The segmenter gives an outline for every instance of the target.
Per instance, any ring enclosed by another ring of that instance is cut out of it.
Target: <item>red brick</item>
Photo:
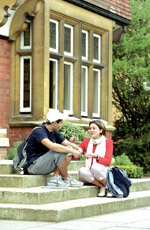
[[[88,2],[92,4],[100,7],[111,12],[112,12],[112,10],[118,15],[129,20],[131,20],[131,13],[130,4],[130,0],[112,0],[114,1],[110,0],[82,0]]]

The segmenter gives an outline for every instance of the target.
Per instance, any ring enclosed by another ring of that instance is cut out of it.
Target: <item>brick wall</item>
[[[112,0],[114,1],[110,0],[82,0],[84,1],[92,4],[109,11],[113,13],[129,20],[131,20],[131,13],[130,4],[130,0]]]
[[[10,147],[12,147],[14,141],[15,142],[20,140],[24,140],[28,135],[32,129],[33,128],[11,128],[9,127],[10,111],[10,90],[11,62],[10,53],[11,51],[10,42],[6,40],[0,39],[0,129],[6,129],[7,131],[7,136],[9,139]],[[8,147],[4,148],[7,149]]]
[[[0,128],[8,128],[8,124],[10,113],[10,67],[11,63],[10,56],[10,44],[8,41],[0,39]]]

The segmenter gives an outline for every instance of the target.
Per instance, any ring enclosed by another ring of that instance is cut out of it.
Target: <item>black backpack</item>
[[[16,171],[20,171],[21,169],[25,169],[27,162],[27,155],[25,150],[29,136],[28,137],[28,138],[24,140],[21,144],[19,144],[17,148],[17,152],[16,156],[13,160],[13,164],[14,168]],[[31,131],[35,130],[37,128],[42,128],[40,127],[36,127]],[[31,135],[32,132],[29,134]]]

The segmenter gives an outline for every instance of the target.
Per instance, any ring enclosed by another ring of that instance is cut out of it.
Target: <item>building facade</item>
[[[119,42],[123,35],[126,26],[130,24],[131,20],[130,4],[129,0],[120,1],[84,0],[8,0],[0,2],[0,109],[0,129],[6,129],[11,147],[13,142],[25,139],[33,127],[39,125],[45,120],[47,112],[52,109],[57,109],[66,115],[66,120],[82,126],[86,128],[91,119],[100,119],[105,122],[107,129],[107,134],[111,139],[111,134],[114,128],[112,125],[112,48],[113,42]]]

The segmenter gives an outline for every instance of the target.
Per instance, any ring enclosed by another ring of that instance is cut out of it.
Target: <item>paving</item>
[[[56,230],[108,230],[146,230],[150,229],[150,206],[148,207],[131,210],[126,211],[114,212],[109,214],[93,216],[91,217],[74,220],[66,221],[59,223],[49,222],[19,221],[4,220],[0,220],[0,229],[3,230],[49,230],[47,229]]]

